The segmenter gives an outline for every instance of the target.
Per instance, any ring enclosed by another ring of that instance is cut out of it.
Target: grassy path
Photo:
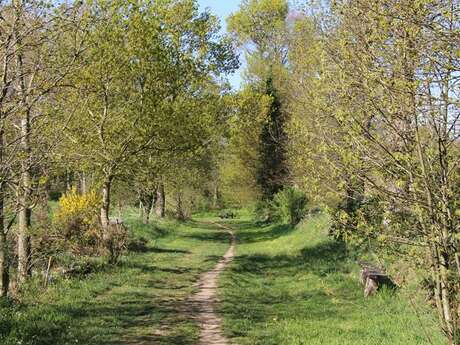
[[[57,281],[46,291],[34,289],[25,293],[24,306],[13,308],[0,307],[0,345],[61,345],[74,344],[97,345],[141,345],[146,344],[165,345],[180,344],[185,345],[198,343],[200,329],[189,314],[183,312],[184,301],[197,289],[194,285],[202,273],[213,268],[228,248],[229,244],[229,234],[221,231],[214,225],[191,221],[186,223],[162,223],[157,226],[142,226],[136,219],[136,215],[132,214],[127,223],[137,236],[141,236],[147,240],[147,246],[124,257],[119,267],[105,268],[93,273],[81,280],[75,279]]]
[[[203,221],[192,221],[185,223],[166,222],[145,227],[137,222],[134,213],[127,221],[135,235],[146,239],[146,245],[124,257],[120,266],[108,268],[104,266],[82,279],[58,280],[45,291],[31,284],[30,291],[25,292],[23,306],[10,307],[0,305],[0,345],[67,345],[74,344],[97,345],[195,345],[200,343],[209,344],[220,339],[222,344],[250,345],[401,345],[430,344],[425,334],[429,333],[433,344],[443,344],[431,311],[420,309],[417,317],[404,292],[393,295],[388,291],[366,300],[357,281],[357,266],[347,258],[344,247],[327,237],[327,217],[315,217],[296,229],[281,225],[257,226],[246,218],[227,222],[235,231],[237,239],[236,255],[223,272],[212,270],[229,248],[229,234],[218,230],[217,226]],[[189,305],[191,298],[207,288],[209,282],[213,293],[205,293],[202,300],[211,299],[212,308],[191,309]],[[205,272],[210,273],[212,279],[201,286],[196,282],[206,276]],[[203,329],[217,324],[217,329],[203,333]],[[220,320],[223,321],[224,338],[220,332]],[[218,283],[218,300],[214,295]],[[203,342],[203,334],[209,337],[207,342]],[[217,307],[219,315],[212,314]],[[212,320],[205,320],[210,315]]]
[[[431,344],[426,335],[430,335],[432,344],[444,344],[443,340],[438,330],[431,310],[420,308],[416,314],[404,290],[396,294],[385,291],[369,299],[364,299],[362,288],[357,281],[359,267],[346,257],[345,247],[327,237],[327,217],[319,216],[294,229],[287,226],[274,225],[260,227],[247,220],[233,221],[232,226],[236,231],[238,245],[235,259],[223,275],[220,284],[221,314],[224,320],[224,330],[234,345],[400,345]]]

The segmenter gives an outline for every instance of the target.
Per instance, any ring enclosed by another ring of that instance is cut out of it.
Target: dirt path
[[[192,311],[193,317],[200,326],[200,345],[228,345],[231,343],[222,335],[222,321],[216,313],[215,309],[217,302],[217,284],[219,275],[233,259],[235,254],[236,240],[234,233],[231,228],[214,222],[213,224],[223,229],[229,233],[231,237],[231,243],[229,248],[223,257],[212,270],[202,274],[197,284],[198,292],[192,295],[189,302],[192,306]]]

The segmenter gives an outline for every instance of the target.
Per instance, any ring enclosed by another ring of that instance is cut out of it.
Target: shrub
[[[128,232],[126,227],[121,223],[111,223],[106,231],[107,231],[104,241],[104,245],[108,254],[109,263],[114,264],[118,262],[118,260],[127,247],[128,241]]]
[[[226,209],[227,210],[223,210],[219,213],[219,217],[222,219],[231,219],[235,218],[236,215],[234,211]]]
[[[275,216],[282,221],[294,225],[298,224],[302,220],[306,213],[307,199],[306,195],[301,191],[293,187],[286,187],[275,195],[272,204],[273,211]]]
[[[146,238],[142,237],[136,238],[138,237],[129,237],[127,241],[126,247],[128,251],[135,252],[147,252],[148,250],[148,241]]]
[[[267,223],[272,221],[276,218],[274,214],[273,204],[267,201],[260,201],[255,205],[255,209],[254,211],[256,218],[257,222]]]
[[[102,238],[102,231],[99,220],[100,199],[95,192],[89,192],[85,194],[78,194],[76,189],[72,189],[60,198],[57,211],[53,220],[54,236],[58,244],[63,249],[77,255],[86,254],[94,254],[94,252],[99,250]]]

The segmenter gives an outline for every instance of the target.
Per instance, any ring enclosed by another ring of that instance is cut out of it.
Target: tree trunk
[[[0,225],[1,229],[0,234],[0,284],[1,282],[0,291],[0,297],[8,296],[9,284],[9,269],[8,246],[6,233],[4,229],[4,210],[3,199],[0,202]]]
[[[73,186],[72,183],[73,183],[72,172],[68,171],[66,171],[66,190],[67,192],[71,190]]]
[[[164,184],[160,183],[156,191],[156,205],[155,210],[157,217],[162,218],[164,218],[165,214],[165,193]]]
[[[222,207],[221,196],[221,194],[218,186],[217,183],[214,187],[213,200],[213,208],[218,209]]]
[[[180,192],[177,192],[176,195],[176,215],[177,219],[181,220],[185,220],[185,213],[183,209],[182,198],[182,196]]]
[[[447,250],[445,250],[441,244],[440,248],[439,259],[440,286],[440,290],[442,302],[443,316],[445,323],[445,330],[447,334],[450,341],[455,345],[456,330],[456,326],[454,320],[452,316],[452,306],[455,304],[452,301],[454,297],[452,295],[451,286],[449,276],[449,254]],[[441,237],[439,241],[443,241]]]
[[[5,225],[4,198],[4,184],[0,182],[0,285],[0,296],[7,296],[9,288],[9,267],[8,246]],[[4,135],[3,130],[0,130],[0,164],[3,163]]]
[[[103,184],[102,191],[102,197],[101,218],[101,224],[104,231],[104,237],[108,236],[107,235],[107,231],[109,226],[109,218],[110,204],[111,184],[112,186],[113,177],[109,176],[105,179],[105,180]]]
[[[87,180],[86,175],[83,171],[81,174],[80,172],[80,193],[82,194],[86,194],[88,191],[87,184]]]
[[[149,224],[150,218],[150,211],[151,213],[154,198],[153,194],[146,194],[144,196],[142,204],[143,204],[143,224]]]
[[[4,203],[3,186],[0,186],[0,285],[0,296],[7,296],[9,288],[9,269],[8,246],[5,226],[4,209]]]
[[[21,146],[24,157],[22,161],[21,175],[18,193],[19,208],[18,217],[18,279],[20,283],[24,282],[30,274],[30,251],[31,253],[29,231],[31,223],[30,193],[31,191],[31,182],[30,163],[28,158],[30,158],[30,147],[29,143],[30,127],[29,114],[27,113],[25,117],[21,122]]]
[[[140,199],[139,202],[139,210],[138,215],[141,220],[143,218],[144,208],[143,203]]]

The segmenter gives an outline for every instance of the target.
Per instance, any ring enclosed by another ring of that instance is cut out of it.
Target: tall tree
[[[260,146],[259,150],[260,164],[257,174],[257,181],[260,186],[265,199],[271,199],[272,196],[281,190],[286,183],[287,173],[286,151],[287,139],[287,135],[285,130],[286,120],[281,108],[281,102],[274,86],[272,77],[268,77],[265,94],[270,97],[271,101],[267,114],[267,118],[262,127],[260,135]]]
[[[1,106],[2,110],[1,122],[2,130],[2,190],[0,194],[5,197],[5,186],[13,188],[17,199],[14,207],[9,207],[12,214],[18,213],[17,221],[18,225],[18,277],[21,282],[30,274],[30,247],[29,232],[33,203],[35,180],[33,172],[45,158],[48,152],[46,147],[40,146],[47,134],[42,129],[48,118],[45,107],[48,97],[53,91],[60,87],[65,76],[74,68],[80,41],[76,33],[79,29],[74,25],[78,6],[55,6],[45,1],[39,3],[18,0],[1,4],[2,37],[1,52],[3,62],[2,79],[3,77]],[[58,54],[60,41],[56,38],[66,32],[73,36],[72,42],[65,54]],[[5,198],[1,204],[5,207]],[[14,223],[9,222],[8,227]]]
[[[157,156],[186,151],[195,146],[202,140],[200,126],[207,118],[196,112],[197,106],[192,102],[199,94],[203,83],[235,67],[237,61],[232,51],[230,43],[219,35],[216,18],[207,13],[199,13],[196,1],[179,0],[162,2],[152,1],[96,1],[86,8],[93,24],[90,34],[85,66],[72,78],[77,91],[63,97],[63,106],[79,110],[67,129],[68,143],[67,148],[76,159],[85,160],[99,178],[102,196],[101,221],[104,228],[108,226],[110,210],[110,192],[114,179],[125,174],[138,155],[157,161]]]
[[[259,157],[260,164],[257,175],[257,181],[261,189],[264,198],[269,199],[286,184],[287,168],[285,157],[286,139],[287,139],[285,130],[286,114],[283,108],[283,97],[279,91],[282,87],[286,72],[287,44],[285,37],[287,30],[288,2],[283,0],[272,1],[264,0],[246,0],[241,3],[239,11],[228,18],[228,28],[244,49],[247,62],[246,79],[253,88],[259,92],[265,94],[271,98],[271,105],[267,114],[267,118],[262,127],[260,136]]]

